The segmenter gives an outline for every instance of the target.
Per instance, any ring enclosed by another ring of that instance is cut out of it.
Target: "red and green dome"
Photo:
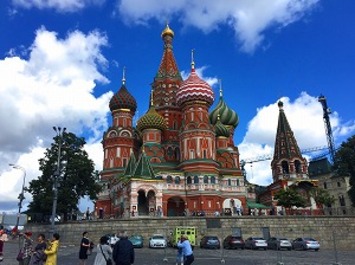
[[[219,119],[215,125],[214,130],[215,128],[216,137],[229,137],[230,135],[230,130],[224,125],[222,123]]]
[[[137,104],[135,99],[128,91],[124,83],[121,87],[119,90],[111,99],[109,105],[111,111],[117,110],[120,109],[128,109],[132,111],[133,112],[135,112],[137,108]]]
[[[212,124],[216,124],[219,118],[220,122],[224,125],[231,126],[235,128],[238,126],[239,122],[239,118],[237,114],[233,109],[229,108],[223,99],[222,95],[219,101],[215,108],[212,111],[209,116],[210,117],[210,121]]]

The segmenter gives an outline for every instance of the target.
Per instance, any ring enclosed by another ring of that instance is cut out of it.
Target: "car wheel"
[[[306,250],[306,248],[303,244],[302,249],[302,250]]]
[[[319,251],[319,249],[315,249],[315,251]]]
[[[288,247],[288,251],[291,251],[292,250],[291,246],[289,249]]]
[[[267,248],[267,247],[265,247],[264,249],[266,252]]]

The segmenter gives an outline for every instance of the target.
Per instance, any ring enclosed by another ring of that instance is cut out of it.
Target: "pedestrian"
[[[107,237],[104,236],[100,238],[100,242],[97,246],[97,254],[94,263],[94,265],[105,265],[112,264],[112,258],[111,259],[112,254],[112,250],[107,241]],[[111,263],[109,263],[110,261]]]
[[[189,265],[193,263],[194,259],[193,250],[192,252],[192,247],[186,235],[182,235],[180,240],[177,245],[177,247],[182,248],[182,252],[184,259],[184,265]]]
[[[8,237],[6,232],[3,227],[2,225],[0,228],[0,262],[3,261],[3,257],[4,245],[5,242],[8,241]]]
[[[23,239],[23,247],[21,251],[23,252],[22,258],[17,261],[19,261],[19,265],[28,265],[30,261],[32,255],[33,241],[31,238],[33,232],[27,231],[23,234],[22,233]]]
[[[46,260],[45,265],[56,265],[57,263],[57,257],[59,245],[59,241],[60,237],[58,233],[54,233],[52,237],[52,239],[50,242],[49,241],[46,249],[44,252],[46,255]]]
[[[37,238],[37,242],[38,242],[32,254],[31,260],[29,264],[32,265],[43,265],[46,258],[46,256],[44,252],[47,247],[47,245],[45,241],[45,235],[43,234],[39,234]]]
[[[88,253],[90,246],[90,240],[88,238],[88,232],[86,231],[81,235],[83,236],[81,240],[79,253],[80,265],[86,265],[86,261],[88,258]]]
[[[178,247],[176,259],[176,265],[183,265],[184,263],[184,257],[182,252],[182,248],[180,247]]]
[[[126,232],[123,231],[119,233],[120,240],[114,245],[113,254],[113,259],[116,265],[129,265],[134,264],[135,256],[134,248],[132,244],[128,239],[128,237]]]

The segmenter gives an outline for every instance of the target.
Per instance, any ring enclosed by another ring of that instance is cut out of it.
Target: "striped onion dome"
[[[224,125],[222,123],[219,118],[217,122],[215,125],[214,130],[215,128],[216,137],[229,137],[230,135],[230,130]]]
[[[154,106],[152,105],[151,105],[147,113],[140,118],[137,123],[137,129],[141,132],[146,129],[158,129],[162,131],[166,129],[167,127],[165,119],[156,111]]]
[[[228,107],[224,100],[222,96],[220,96],[220,99],[218,103],[214,109],[209,115],[210,121],[212,124],[216,124],[218,120],[218,116],[220,116],[220,120],[223,125],[231,126],[235,128],[238,126],[239,122],[239,118],[236,112],[232,109]]]
[[[208,84],[208,83],[201,79],[197,74],[193,66],[191,72],[189,76],[181,85],[179,90],[177,91],[176,96],[177,104],[181,106],[185,103],[195,101],[202,101],[207,103],[208,107],[212,105],[214,100],[214,94],[212,88]]]
[[[133,112],[135,112],[137,108],[137,104],[135,99],[128,91],[124,83],[123,83],[121,87],[117,93],[113,95],[109,103],[109,107],[111,111],[117,110],[120,109],[128,109],[132,111]]]

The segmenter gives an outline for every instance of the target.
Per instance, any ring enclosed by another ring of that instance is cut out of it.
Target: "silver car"
[[[250,237],[245,240],[245,248],[256,249],[262,249],[266,250],[268,246],[266,240],[264,238],[260,237]]]
[[[292,245],[293,249],[297,250],[313,250],[317,251],[320,249],[320,245],[318,241],[312,238],[296,238],[292,243]]]
[[[268,248],[271,249],[279,250],[284,249],[291,250],[292,248],[292,244],[287,238],[277,237],[272,237],[267,240]]]
[[[167,246],[167,241],[165,237],[163,235],[159,234],[154,234],[149,240],[149,247],[152,248],[166,248]]]

